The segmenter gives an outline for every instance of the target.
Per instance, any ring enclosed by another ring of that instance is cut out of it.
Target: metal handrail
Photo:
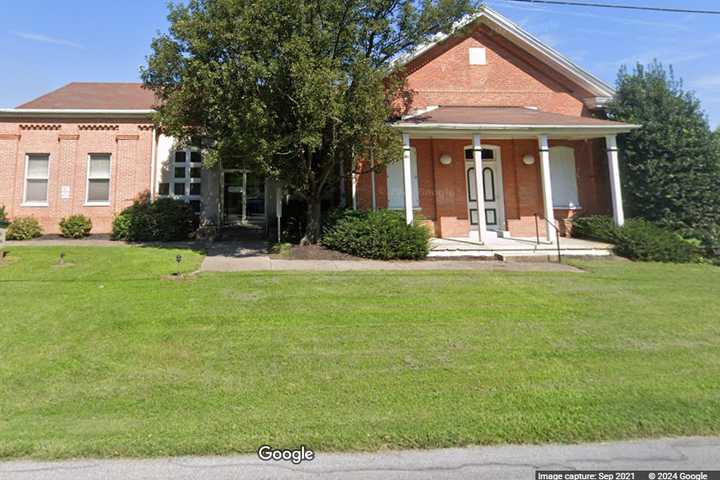
[[[555,230],[556,236],[556,243],[557,249],[558,263],[562,263],[562,258],[560,242],[560,231],[556,225],[555,225],[546,218],[544,218],[546,224],[550,226]],[[539,214],[535,212],[536,236],[536,240],[538,245],[540,245],[539,226]]]

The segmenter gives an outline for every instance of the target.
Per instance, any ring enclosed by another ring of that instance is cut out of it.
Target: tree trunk
[[[306,216],[307,222],[305,235],[300,242],[303,245],[309,245],[316,244],[320,241],[321,227],[321,202],[320,198],[314,198],[308,201]]]

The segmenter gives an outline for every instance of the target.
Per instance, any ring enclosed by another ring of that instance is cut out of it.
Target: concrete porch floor
[[[483,244],[469,238],[451,237],[453,238],[435,238],[431,240],[431,246],[430,257],[540,257],[553,256],[557,254],[557,244],[543,243],[537,244],[535,239],[521,238],[495,238]],[[562,237],[560,241],[560,248],[562,256],[612,256],[612,245],[600,242],[580,239]]]

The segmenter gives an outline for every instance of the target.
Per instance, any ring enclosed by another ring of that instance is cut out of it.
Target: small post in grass
[[[65,252],[60,252],[59,266],[60,265],[64,265]]]
[[[176,276],[179,277],[180,277],[180,265],[182,261],[182,257],[181,255],[177,255],[176,258],[177,267],[176,272]]]

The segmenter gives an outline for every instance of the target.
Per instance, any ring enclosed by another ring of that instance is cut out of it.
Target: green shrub
[[[111,237],[115,240],[124,239],[130,241],[176,241],[187,240],[194,229],[195,216],[190,206],[183,202],[169,198],[160,198],[153,202],[145,200],[138,200],[114,218]]]
[[[92,223],[90,219],[82,215],[73,215],[61,220],[59,224],[63,237],[78,239],[83,238],[89,235],[92,229]]]
[[[627,221],[623,227],[614,230],[615,254],[635,260],[665,262],[688,263],[699,258],[697,249],[692,243],[685,240],[678,234],[642,219],[632,219]]]
[[[111,240],[120,240],[127,239],[130,228],[131,221],[133,216],[126,211],[116,215],[114,218],[112,225]]]
[[[703,228],[690,230],[682,232],[684,237],[692,241],[696,242],[697,246],[703,257],[707,259],[715,259],[720,261],[720,224]]]
[[[614,242],[614,235],[616,228],[612,217],[604,215],[593,215],[595,216],[580,217],[573,220],[572,236],[575,237],[601,241],[610,243]]]
[[[5,206],[0,206],[0,228],[6,228],[9,224],[5,208]]]
[[[40,226],[38,221],[33,217],[17,217],[10,225],[7,230],[6,237],[9,240],[29,240],[38,237],[42,235],[42,229]]]
[[[710,250],[709,245],[713,236],[712,232],[706,232],[707,236],[688,239],[670,230],[643,219],[628,219],[623,227],[615,227],[612,217],[601,215],[582,217],[573,220],[573,237],[592,239],[615,244],[615,254],[635,260],[685,263],[700,259],[703,253]]]
[[[152,204],[152,212],[155,219],[155,224],[156,232],[155,239],[161,241],[170,241],[187,240],[190,235],[194,230],[195,215],[189,205],[183,202],[169,198],[160,198]]]
[[[326,229],[323,235],[321,243],[328,248],[360,257],[383,260],[402,259],[421,259],[426,257],[429,252],[429,231],[423,224],[407,225],[404,216],[397,212],[386,210],[380,210],[373,212],[350,212],[343,214],[338,214],[333,224]]]

